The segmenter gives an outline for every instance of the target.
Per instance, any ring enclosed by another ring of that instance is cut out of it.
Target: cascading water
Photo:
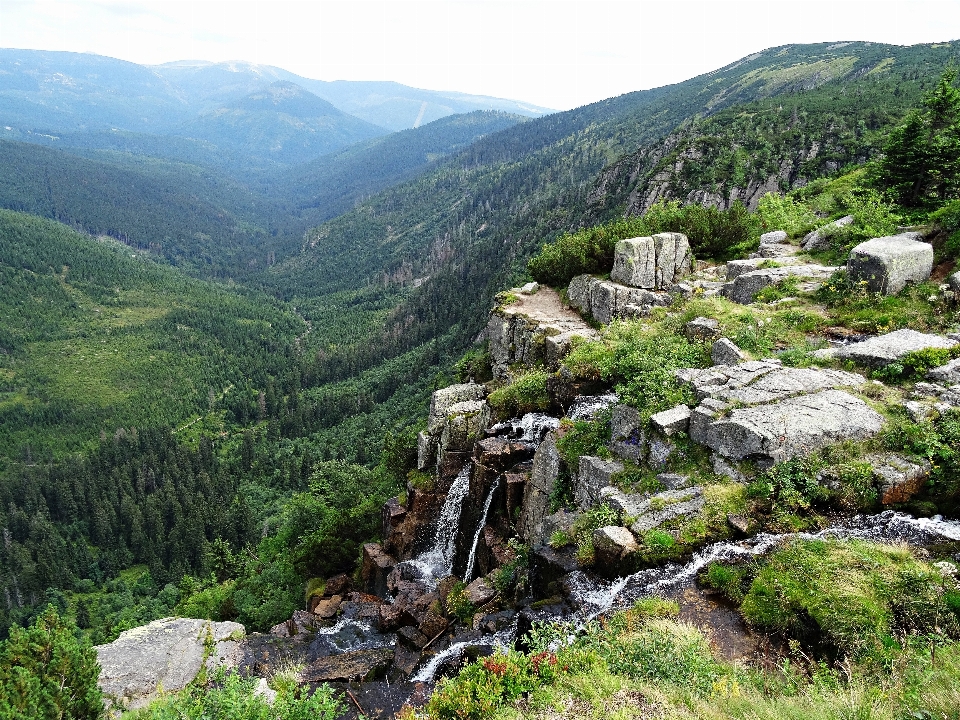
[[[425,582],[432,583],[451,574],[456,538],[463,502],[468,492],[472,468],[472,463],[468,462],[460,472],[452,483],[439,516],[433,544],[429,549],[416,558],[405,562],[421,571]]]
[[[427,682],[432,681],[441,665],[450,658],[460,654],[465,647],[478,644],[476,640],[458,642],[453,644],[433,657],[411,678],[411,682]],[[492,646],[501,651],[505,652],[512,646],[514,637],[516,633],[516,624],[513,625],[491,636],[484,638],[483,644]]]
[[[945,520],[939,516],[931,518],[915,518],[891,510],[872,516],[856,516],[817,533],[761,534],[739,543],[721,542],[708,546],[694,556],[688,563],[681,565],[673,563],[657,568],[642,570],[635,574],[606,583],[597,582],[579,570],[571,575],[569,584],[575,603],[580,607],[576,617],[581,621],[590,620],[607,611],[628,606],[640,598],[677,587],[694,579],[699,571],[713,562],[733,559],[739,557],[763,555],[789,539],[856,539],[883,542],[900,542],[917,546],[945,540],[960,540],[960,522]]]
[[[486,499],[485,503],[473,540],[466,567],[465,573],[463,578],[464,582],[469,582],[472,577],[476,552],[481,532],[486,523],[487,518],[493,497],[498,488],[501,480],[498,477],[491,487]]]

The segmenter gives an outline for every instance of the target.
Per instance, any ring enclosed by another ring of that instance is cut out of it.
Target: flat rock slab
[[[95,647],[101,669],[99,684],[105,694],[113,697],[120,705],[131,708],[147,705],[161,687],[166,693],[179,691],[195,678],[204,661],[206,639],[211,638],[215,646],[207,661],[208,668],[212,668],[222,664],[232,668],[239,640],[246,634],[243,625],[233,622],[214,622],[205,620],[181,618],[166,618],[123,632],[114,642]]]
[[[903,329],[836,349],[831,355],[835,358],[848,360],[871,367],[882,367],[898,359],[911,352],[931,348],[948,349],[957,345],[957,341],[939,335],[927,334],[908,329]]]
[[[797,368],[783,367],[778,360],[762,360],[731,366],[718,366],[702,370],[694,369],[678,371],[678,377],[691,385],[699,401],[710,398],[732,403],[751,405],[774,402],[798,395],[811,393],[830,388],[857,387],[865,383],[865,378],[859,374],[836,370],[809,368]]]
[[[602,501],[620,514],[623,521],[631,520],[631,530],[637,534],[642,534],[674,518],[690,516],[702,510],[704,505],[703,488],[699,486],[664,491],[651,496],[625,493],[611,486],[602,489]]]
[[[776,462],[781,462],[839,441],[864,439],[878,433],[883,426],[883,418],[863,401],[841,390],[825,390],[809,395],[803,395],[772,403],[733,410],[728,417],[721,417],[705,424],[699,430],[695,439],[725,457],[737,460],[748,458],[768,458]]]
[[[918,241],[910,234],[876,238],[869,240],[854,247],[850,254],[847,266],[849,280],[853,283],[864,283],[870,292],[893,295],[901,291],[907,284],[925,282],[931,275],[934,257],[932,244]]]
[[[334,682],[348,682],[363,679],[371,679],[383,673],[391,665],[395,652],[393,646],[371,649],[357,650],[319,658],[305,668],[300,675],[301,681],[311,683]]]
[[[960,384],[960,358],[957,358],[942,366],[932,369],[927,373],[926,378],[931,381],[953,385]]]
[[[726,277],[729,282],[744,274],[758,270],[763,269],[761,266],[773,263],[778,267],[782,267],[803,264],[801,260],[796,258],[788,257],[781,260],[775,260],[765,257],[732,260],[726,263]],[[766,269],[774,269],[768,267]]]
[[[732,301],[741,304],[749,304],[753,302],[757,294],[764,288],[795,276],[803,280],[820,282],[828,279],[835,273],[838,268],[813,264],[802,264],[782,267],[755,270],[738,276],[731,282],[726,283],[723,287],[723,294]]]

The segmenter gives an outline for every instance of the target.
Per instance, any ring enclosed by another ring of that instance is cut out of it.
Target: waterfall
[[[481,517],[474,536],[463,579],[464,583],[469,583],[473,572],[476,551],[480,535],[484,526],[485,526],[490,506],[494,495],[500,484],[500,478],[497,478],[493,484],[487,496]]]
[[[414,682],[427,682],[432,681],[439,667],[450,657],[458,654],[466,647],[479,644],[477,640],[469,640],[455,643],[431,658],[409,681]],[[509,627],[489,637],[484,637],[482,643],[486,645],[490,645],[503,652],[507,652],[512,645],[516,630],[516,622]]]
[[[416,558],[406,562],[422,572],[427,583],[451,575],[456,536],[463,504],[468,491],[472,468],[472,463],[468,462],[460,472],[452,483],[439,516],[433,544],[429,549]]]

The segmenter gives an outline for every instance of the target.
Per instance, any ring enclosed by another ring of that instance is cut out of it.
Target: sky
[[[905,45],[960,39],[960,0],[923,1],[775,0],[744,2],[733,0],[660,1],[638,0],[359,0],[345,1],[143,0],[0,0],[0,47],[92,52],[145,65],[186,59],[216,61],[239,60],[277,66],[306,77],[323,80],[391,80],[419,88],[457,91],[524,101],[560,111],[628,92],[677,82],[724,66],[756,51],[786,44],[859,40]]]

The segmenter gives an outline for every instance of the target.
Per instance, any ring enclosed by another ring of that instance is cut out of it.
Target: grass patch
[[[547,380],[549,376],[544,370],[533,370],[516,376],[511,383],[492,392],[488,398],[488,402],[500,420],[521,416],[527,413],[545,411],[550,406],[550,397],[547,391]]]

